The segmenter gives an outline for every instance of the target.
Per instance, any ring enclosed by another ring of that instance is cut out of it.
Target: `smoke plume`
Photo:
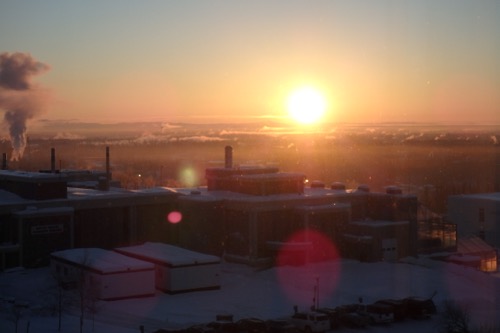
[[[9,134],[13,150],[11,160],[19,160],[23,155],[27,142],[26,137],[28,121],[40,114],[47,99],[46,91],[31,83],[33,77],[49,70],[49,66],[36,60],[29,54],[15,52],[17,53],[0,53],[0,109],[5,110],[4,121],[9,129]]]

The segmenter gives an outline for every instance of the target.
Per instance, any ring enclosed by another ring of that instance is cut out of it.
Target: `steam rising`
[[[19,160],[23,155],[26,145],[27,122],[38,115],[42,110],[46,100],[46,93],[37,86],[32,84],[31,80],[35,76],[49,70],[49,66],[43,63],[36,61],[30,54],[15,52],[17,53],[0,53],[0,109],[5,110],[4,121],[8,125],[11,144],[13,149],[11,160]]]

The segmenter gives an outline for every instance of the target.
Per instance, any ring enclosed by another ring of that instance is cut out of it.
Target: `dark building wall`
[[[340,211],[338,212],[317,212],[308,216],[308,227],[319,231],[333,239],[335,239],[340,233],[344,232],[346,225],[350,222],[350,218],[349,211]]]
[[[259,226],[258,227],[260,237],[262,244],[266,241],[273,241],[282,242],[287,240],[294,231],[304,227],[303,221],[296,218],[293,209],[289,209],[285,210],[280,210],[261,212],[259,213],[257,218]]]
[[[368,198],[367,207],[367,217],[374,220],[393,220],[394,208],[394,197],[389,195],[378,193],[371,193]]]
[[[291,179],[269,179],[271,180],[238,179],[234,184],[232,190],[239,193],[243,193],[253,195],[264,196],[278,194],[290,193],[294,193],[299,194],[304,192],[304,179],[300,178],[296,179],[295,178]]]
[[[47,253],[73,247],[96,247],[108,249],[116,247],[132,245],[147,241],[170,242],[174,244],[178,241],[178,227],[167,222],[167,214],[175,209],[178,195],[172,191],[146,193],[123,193],[91,192],[85,197],[60,198],[53,200],[24,200],[9,197],[13,204],[3,203],[0,207],[0,259],[3,258],[0,269],[21,265],[32,266],[46,263]],[[57,181],[51,185],[57,189]],[[70,224],[74,227],[71,235]]]
[[[49,257],[51,252],[70,248],[70,233],[71,215],[64,215],[62,216],[49,216],[24,218],[18,223],[22,223],[23,242],[22,246],[23,258],[23,265],[26,267],[34,267],[45,266],[49,264]]]
[[[118,246],[126,245],[130,236],[128,231],[127,218],[123,207],[101,208],[77,210],[74,214],[75,242],[75,247],[98,247],[108,249]]]
[[[136,207],[137,219],[137,241],[140,243],[147,241],[158,242],[162,242],[174,244],[179,244],[179,229],[183,222],[176,224],[169,223],[168,218],[168,214],[173,211],[177,211],[178,209],[172,199],[172,203],[145,204]]]
[[[75,211],[74,219],[75,227],[75,247],[99,247],[107,249],[141,243],[146,241],[159,242],[168,242],[174,244],[178,243],[179,226],[169,223],[167,219],[168,214],[175,209],[173,204],[159,203],[155,204],[150,204],[115,206],[107,208],[105,207],[98,207],[91,209],[82,209]]]
[[[225,231],[224,249],[226,254],[250,258],[254,260],[264,258],[268,258],[273,255],[273,251],[267,242],[284,242],[291,236],[294,230],[302,229],[305,225],[298,226],[294,224],[294,214],[292,209],[282,209],[266,210],[260,211],[257,207],[244,210],[236,210],[228,209],[225,213],[224,227]]]
[[[366,193],[353,193],[348,196],[345,196],[344,199],[337,201],[339,202],[348,203],[351,207],[351,220],[358,220],[365,219],[368,215],[368,203],[370,194]]]
[[[248,256],[250,251],[250,211],[241,211],[229,210],[225,212],[225,218],[223,223],[224,243],[224,251],[228,254],[242,256]]]
[[[416,237],[417,233],[416,214],[417,202],[414,196],[397,195],[381,193],[355,193],[345,192],[326,195],[302,196],[280,199],[276,198],[265,200],[221,199],[215,204],[207,198],[201,200],[179,199],[186,219],[179,226],[180,244],[189,248],[216,254],[213,250],[219,242],[224,244],[223,249],[226,255],[243,257],[257,260],[274,256],[279,242],[285,242],[294,232],[307,228],[314,229],[325,235],[337,248],[346,251],[346,256],[351,257],[352,246],[345,246],[346,238],[342,237],[347,231],[351,221],[381,220],[394,223],[394,225],[383,228],[385,234],[369,229],[363,231],[375,239],[366,244],[360,244],[365,257],[368,256],[370,260],[380,256],[381,237],[398,238],[400,255],[416,255]],[[398,221],[408,221],[405,228],[397,227]],[[391,231],[392,227],[399,231]]]
[[[410,228],[410,223],[394,223],[371,221],[373,222],[355,223],[349,224],[346,233],[351,236],[345,238],[342,249],[342,257],[351,258],[370,262],[384,260],[384,247],[383,243],[385,239],[392,239],[396,241],[394,245],[396,259],[413,255],[411,249],[410,245],[407,240]]]
[[[16,194],[25,199],[32,200],[45,200],[67,198],[67,187],[66,181],[62,180],[58,181],[52,181],[48,182],[44,180],[38,182],[35,180],[31,181],[27,181],[11,179],[0,179],[0,188]]]
[[[0,244],[16,244],[19,240],[18,222],[16,218],[15,218],[10,214],[2,214],[0,217]]]
[[[350,220],[350,215],[348,207],[337,211],[309,212],[304,213],[296,210],[293,206],[286,209],[277,207],[273,209],[259,210],[258,204],[254,209],[238,210],[227,210],[225,215],[226,245],[225,249],[227,254],[248,257],[255,259],[261,259],[275,256],[277,248],[271,244],[285,243],[297,232],[308,229],[316,230],[322,234],[338,247],[337,243],[342,241],[341,234]]]
[[[179,209],[182,215],[182,220],[175,226],[178,230],[178,245],[196,251],[219,256],[222,254],[224,245],[226,232],[224,222],[224,211],[222,201],[193,201],[180,199],[179,204]]]
[[[418,204],[417,196],[407,195],[394,195],[379,193],[371,193],[368,198],[367,203],[366,217],[375,220],[400,221],[411,220],[416,219]]]
[[[320,232],[324,235],[334,244],[337,249],[342,247],[343,238],[342,236],[345,232],[348,225],[350,221],[350,210],[339,210],[341,211],[329,212],[322,212],[311,215],[308,218],[308,223],[309,227]]]

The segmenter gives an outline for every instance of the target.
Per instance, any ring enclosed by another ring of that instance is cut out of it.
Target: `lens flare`
[[[294,233],[285,243],[279,251],[277,258],[277,277],[279,285],[286,297],[296,305],[303,307],[308,307],[315,304],[319,304],[319,299],[312,300],[316,297],[323,298],[329,298],[335,291],[340,279],[340,263],[338,250],[331,240],[323,234],[318,231],[306,229]]]
[[[191,167],[186,167],[180,170],[180,178],[181,182],[187,186],[191,187],[197,185],[198,181],[198,176],[196,170],[195,170]]]
[[[182,218],[182,214],[178,211],[171,211],[167,216],[167,221],[172,224],[176,224],[180,222],[181,222]]]

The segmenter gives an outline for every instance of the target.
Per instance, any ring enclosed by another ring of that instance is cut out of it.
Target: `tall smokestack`
[[[56,171],[56,163],[55,148],[51,148],[51,173],[55,173]]]
[[[108,183],[111,179],[110,166],[110,153],[109,146],[106,146],[106,176]]]
[[[233,167],[233,159],[232,152],[233,148],[230,146],[226,146],[225,149],[225,168],[228,169],[234,168]]]
[[[0,53],[0,109],[5,111],[4,118],[4,122],[8,125],[10,138],[13,151],[11,156],[11,160],[19,160],[23,155],[27,142],[27,127],[28,121],[40,114],[47,98],[47,92],[32,84],[31,81],[34,76],[42,73],[48,70],[49,66],[37,61],[30,54],[15,52],[17,53]]]
[[[2,170],[7,170],[7,154],[5,153],[3,153],[2,162]]]
[[[104,176],[99,177],[98,182],[98,189],[102,191],[108,191],[110,187],[110,182],[111,178],[110,167],[109,148],[107,145],[106,150],[106,175]]]

